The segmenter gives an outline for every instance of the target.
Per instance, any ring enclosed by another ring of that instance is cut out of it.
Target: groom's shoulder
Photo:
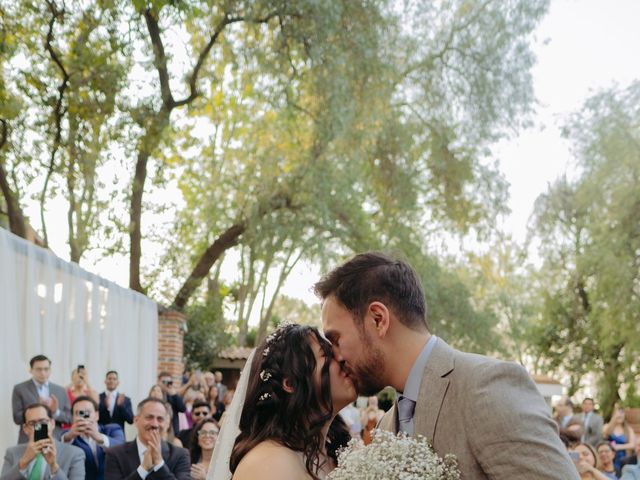
[[[450,347],[453,358],[454,371],[458,375],[477,377],[485,374],[490,375],[496,372],[511,372],[516,375],[526,374],[526,369],[517,363],[503,360],[488,356],[475,353],[465,352]]]

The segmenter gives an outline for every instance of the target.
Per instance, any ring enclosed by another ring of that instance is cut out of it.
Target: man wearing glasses
[[[26,406],[23,411],[22,428],[28,443],[19,444],[8,449],[5,455],[0,480],[17,480],[21,479],[36,480],[50,479],[61,480],[83,480],[85,476],[84,462],[85,458],[83,451],[75,446],[63,444],[53,438],[51,433],[55,424],[51,411],[48,406],[36,403]]]
[[[210,405],[206,402],[202,401],[195,401],[192,408],[193,427],[179,432],[178,437],[182,443],[185,448],[191,448],[192,434],[196,425],[201,421],[206,418],[211,418],[211,409]]]
[[[63,423],[71,423],[71,413],[68,398],[64,388],[49,381],[51,370],[51,362],[45,355],[37,355],[30,360],[30,372],[33,378],[14,386],[12,396],[13,419],[16,425],[22,425],[23,419],[23,413],[27,405],[39,403],[47,406],[53,414],[55,425],[52,438],[59,439],[62,432],[61,427]],[[22,427],[19,432],[18,443],[25,443],[29,440]]]

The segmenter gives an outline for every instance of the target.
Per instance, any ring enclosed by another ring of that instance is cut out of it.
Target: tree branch
[[[46,49],[49,53],[51,58],[61,72],[62,76],[62,82],[58,88],[58,96],[54,112],[54,123],[55,133],[53,146],[43,188],[39,198],[43,238],[45,246],[48,246],[48,237],[44,215],[44,206],[49,182],[55,167],[55,160],[56,154],[60,147],[62,134],[62,119],[66,112],[63,106],[64,95],[69,81],[69,76],[57,53],[55,51],[52,44],[53,38],[53,30],[56,20],[60,17],[64,15],[64,10],[59,11],[54,2],[47,0],[48,5],[52,16],[50,20],[45,45]]]

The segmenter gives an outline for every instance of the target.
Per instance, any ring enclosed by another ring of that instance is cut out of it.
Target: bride
[[[350,440],[348,429],[337,413],[356,398],[356,392],[352,382],[333,357],[330,343],[313,327],[292,324],[281,327],[268,337],[253,353],[245,367],[228,416],[225,421],[214,454],[208,478],[228,480],[233,473],[233,480],[265,479],[316,480],[324,478],[336,465],[336,451]]]

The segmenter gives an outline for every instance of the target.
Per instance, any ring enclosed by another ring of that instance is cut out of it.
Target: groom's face
[[[335,358],[354,384],[359,394],[364,395],[374,395],[385,387],[382,377],[384,369],[384,356],[360,323],[356,323],[354,316],[334,296],[330,296],[325,299],[322,308],[322,318],[324,335],[332,344]]]

